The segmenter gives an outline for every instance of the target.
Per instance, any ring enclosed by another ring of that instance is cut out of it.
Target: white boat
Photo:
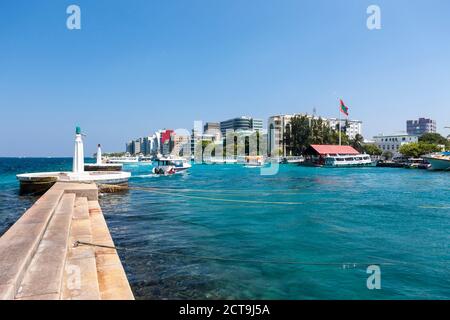
[[[183,158],[167,157],[166,159],[165,157],[161,157],[156,160],[157,164],[157,166],[152,169],[153,174],[168,175],[175,174],[184,172],[193,166],[185,159]]]
[[[146,164],[152,164],[153,160],[153,157],[147,156],[143,156],[139,157],[139,163]]]
[[[203,159],[203,163],[208,164],[225,164],[225,160],[223,158],[217,157],[211,157],[209,158],[205,158]]]
[[[329,156],[325,158],[324,166],[327,167],[347,167],[368,166],[372,166],[373,164],[371,159],[369,155],[361,154],[357,154],[359,155],[339,155]]]
[[[116,163],[127,164],[131,164],[138,163],[139,161],[139,157],[125,156],[121,157],[110,157],[106,159],[107,163]]]
[[[369,155],[365,154],[360,154],[357,150],[350,146],[332,145],[310,145],[305,152],[306,157],[304,162],[299,165],[325,167],[350,167],[369,166],[373,166],[373,163]]]
[[[301,163],[305,161],[305,158],[302,156],[287,156],[282,159],[282,163],[285,164],[297,164]]]
[[[450,171],[450,152],[443,152],[445,153],[434,154],[422,157],[431,165],[431,170],[442,171]]]
[[[243,164],[246,167],[260,167],[264,166],[264,157],[262,156],[246,156],[244,157],[238,157],[238,160],[237,160],[239,164]]]

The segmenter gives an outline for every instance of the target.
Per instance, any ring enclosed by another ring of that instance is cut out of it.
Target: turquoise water
[[[450,174],[415,170],[380,168],[334,169],[282,166],[278,175],[260,177],[258,169],[243,168],[237,165],[216,166],[196,165],[187,174],[167,177],[154,177],[149,166],[126,166],[134,174],[129,185],[150,190],[131,190],[123,194],[102,195],[101,204],[116,245],[130,250],[119,252],[137,298],[158,299],[174,298],[213,299],[450,299]],[[20,197],[17,193],[18,186],[13,174],[26,171],[70,169],[71,159],[0,159],[0,232],[15,220],[35,200],[30,197]],[[381,264],[381,290],[368,290],[366,269],[369,264]],[[286,261],[306,262],[320,265],[296,264],[285,264]],[[205,259],[198,256],[226,258],[231,261]],[[279,262],[265,264],[261,260]]]

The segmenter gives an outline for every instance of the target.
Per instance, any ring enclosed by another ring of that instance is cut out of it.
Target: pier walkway
[[[58,182],[33,205],[0,239],[0,300],[36,300],[128,300],[134,298],[120,259],[115,249],[108,247],[115,247],[98,201],[98,190],[95,184],[68,183]],[[107,247],[89,246],[73,246],[78,241]]]

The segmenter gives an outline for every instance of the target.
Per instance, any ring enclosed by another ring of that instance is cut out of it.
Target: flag
[[[347,116],[349,115],[348,111],[349,109],[341,99],[340,101],[340,111],[343,113]]]

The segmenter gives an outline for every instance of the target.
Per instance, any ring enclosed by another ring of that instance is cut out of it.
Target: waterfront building
[[[379,148],[384,152],[390,152],[396,157],[401,156],[399,150],[402,145],[412,143],[418,143],[419,136],[415,135],[403,134],[398,134],[396,135],[380,135],[373,137],[375,145]]]
[[[142,140],[140,139],[135,139],[137,140],[128,141],[130,142],[126,143],[126,152],[132,155],[139,154],[142,152],[142,148],[141,150],[142,144]]]
[[[200,161],[201,157],[200,158],[202,151],[201,147],[203,142],[216,143],[221,143],[222,139],[216,139],[217,136],[214,134],[210,134],[200,133],[197,131],[193,129],[192,131],[191,138],[191,155],[197,156],[200,157],[196,160]],[[197,155],[196,153],[197,150]]]
[[[130,141],[126,143],[126,153],[131,154],[129,155],[134,154],[133,149],[133,141]]]
[[[436,133],[436,121],[431,119],[424,118],[420,118],[417,120],[408,120],[406,123],[407,129],[407,133],[410,135],[418,135],[418,136],[422,135],[426,133]]]
[[[161,132],[160,145],[161,146],[160,153],[163,155],[168,155],[172,152],[173,148],[173,144],[172,135],[174,131],[172,130],[164,130]]]
[[[204,133],[211,133],[216,131],[220,131],[220,123],[216,122],[206,122],[203,129]]]
[[[328,122],[330,127],[336,130],[339,130],[339,120],[341,123],[341,129],[349,138],[350,139],[355,139],[356,135],[362,135],[362,121],[358,120],[342,119],[332,118],[327,119]]]
[[[260,131],[263,127],[263,120],[259,119],[254,119],[250,117],[249,117],[241,116],[243,117],[239,117],[224,121],[220,122],[220,129],[223,137],[224,136],[226,135],[227,130],[237,131],[248,130]]]
[[[210,135],[214,135],[215,136],[215,140],[220,140],[221,138],[221,136],[220,123],[216,122],[206,122],[206,124],[204,126],[204,131],[203,129],[204,134]]]
[[[339,119],[333,118],[329,118],[329,119],[313,115],[298,113],[300,114],[292,114],[276,115],[268,118],[267,143],[268,155],[274,157],[280,156],[281,157],[293,156],[289,140],[291,128],[291,120],[295,117],[306,116],[307,118],[316,120],[320,118],[329,126],[338,131],[339,123]],[[358,133],[362,136],[362,121],[346,119],[341,119],[341,130],[348,135],[350,139],[354,139]]]
[[[191,149],[190,142],[190,138],[189,134],[185,134],[174,132],[173,132],[171,136],[171,140],[173,144],[172,151],[171,149],[171,154],[181,157],[186,157],[190,156]]]
[[[141,153],[141,139],[137,139],[133,141],[133,150],[134,150],[133,154],[137,154],[136,155]]]
[[[267,141],[267,147],[268,155],[272,157],[279,157],[293,156],[292,151],[290,145],[289,138],[291,130],[291,120],[295,117],[305,116],[311,119],[319,119],[319,117],[306,114],[295,114],[287,115],[289,114],[271,116],[268,120]],[[321,118],[325,121],[327,119]]]

